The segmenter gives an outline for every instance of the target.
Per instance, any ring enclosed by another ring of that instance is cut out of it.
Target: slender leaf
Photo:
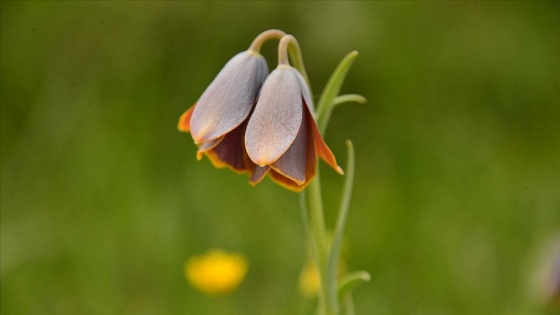
[[[360,104],[364,104],[368,101],[367,100],[366,98],[360,95],[354,94],[344,94],[346,95],[341,95],[334,98],[332,102],[332,106],[335,107],[339,105],[344,103],[355,102]]]
[[[343,299],[347,293],[349,293],[357,286],[363,283],[370,281],[371,277],[369,273],[365,271],[355,271],[347,274],[340,278],[340,282],[338,288],[338,298]]]
[[[349,209],[349,205],[351,197],[354,176],[355,164],[354,149],[351,140],[346,140],[347,150],[347,168],[346,176],[343,187],[343,192],[341,200],[332,244],[327,261],[327,281],[329,281],[328,287],[331,292],[327,292],[332,304],[339,300],[336,297],[336,287],[337,275],[342,239]],[[333,309],[337,309],[337,304],[333,305]]]
[[[324,134],[334,106],[332,101],[339,93],[347,73],[358,54],[358,51],[352,51],[344,57],[332,74],[324,89],[317,106],[317,118],[319,129],[324,136]]]

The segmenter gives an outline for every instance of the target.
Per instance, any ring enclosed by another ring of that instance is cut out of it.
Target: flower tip
[[[194,104],[186,111],[180,116],[177,127],[179,131],[184,132],[190,132],[190,122],[192,114],[194,108]]]
[[[336,171],[338,173],[341,175],[344,175],[344,173],[343,169],[339,166],[337,166]]]
[[[211,140],[207,135],[208,135],[208,127],[197,132],[191,132],[194,142],[197,146],[202,145],[202,144]]]
[[[255,164],[260,167],[266,167],[270,165],[275,162],[278,158],[273,159],[272,160],[268,154],[266,155],[262,153],[257,153],[256,157],[254,153],[247,151],[250,160]]]

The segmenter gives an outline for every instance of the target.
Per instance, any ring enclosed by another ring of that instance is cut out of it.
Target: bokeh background
[[[372,281],[356,290],[354,296],[357,314],[545,314],[540,274],[560,229],[560,9],[558,2],[163,2],[1,2],[1,314],[312,314],[313,302],[297,292],[298,275],[307,258],[297,195],[266,180],[255,188],[248,186],[246,177],[212,167],[207,159],[197,162],[191,137],[176,130],[177,117],[194,102],[229,58],[248,47],[254,37],[265,29],[278,28],[297,36],[316,97],[341,57],[354,49],[360,53],[341,92],[364,94],[369,103],[349,105],[336,109],[325,138],[344,166],[346,138],[353,140],[356,150],[357,173],[345,242],[345,263],[348,269],[369,270]],[[229,296],[208,297],[190,287],[182,276],[185,259],[215,247],[242,253],[250,260],[249,274],[241,286]],[[327,221],[332,227],[343,180],[325,165],[321,166]],[[276,44],[270,42],[262,50],[272,69],[276,62]]]

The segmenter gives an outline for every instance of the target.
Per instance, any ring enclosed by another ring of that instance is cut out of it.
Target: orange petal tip
[[[341,175],[344,175],[344,173],[343,169],[339,166],[337,166],[336,171],[338,173]]]
[[[193,110],[194,110],[195,105],[193,105],[186,111],[180,116],[178,124],[178,130],[182,132],[190,132],[190,122]]]

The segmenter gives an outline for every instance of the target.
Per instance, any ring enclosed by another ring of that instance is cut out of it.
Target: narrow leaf
[[[332,101],[339,93],[347,73],[358,54],[358,51],[352,51],[344,57],[332,74],[324,89],[317,106],[317,119],[320,131],[324,135],[325,131],[333,109]]]
[[[346,294],[351,292],[355,287],[363,283],[370,281],[371,277],[369,273],[365,271],[355,271],[347,274],[340,278],[340,282],[338,288],[338,298],[342,300]]]
[[[367,100],[366,98],[360,95],[354,94],[344,94],[346,95],[341,95],[334,98],[332,102],[332,106],[335,107],[339,105],[344,103],[355,102],[360,104],[364,104],[368,101]]]
[[[332,291],[327,293],[330,295],[331,301],[337,301],[335,292],[337,277],[338,265],[340,257],[341,245],[345,226],[348,213],[352,190],[355,166],[354,149],[351,140],[346,140],[347,150],[347,171],[345,180],[343,186],[343,192],[341,200],[331,248],[327,262],[327,281],[329,281],[329,287]]]

